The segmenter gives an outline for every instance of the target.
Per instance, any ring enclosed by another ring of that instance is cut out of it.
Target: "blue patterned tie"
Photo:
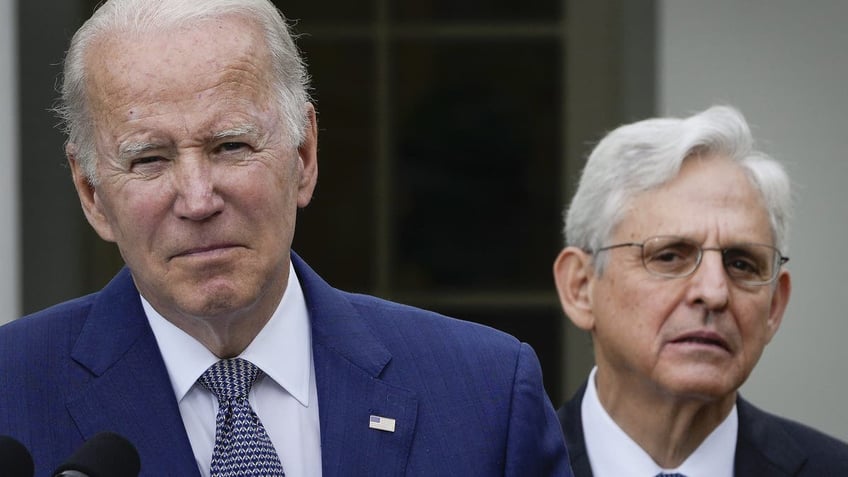
[[[683,474],[679,473],[660,473],[655,476],[656,477],[687,477]]]
[[[216,433],[211,466],[211,477],[285,477],[282,464],[261,422],[248,402],[248,394],[260,371],[255,365],[244,359],[238,358],[218,361],[203,373],[197,381],[215,395],[218,400],[219,408],[216,419]]]

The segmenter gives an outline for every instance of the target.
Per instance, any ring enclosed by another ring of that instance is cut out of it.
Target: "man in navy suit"
[[[566,217],[565,235],[568,243],[555,262],[554,275],[562,306],[574,325],[591,333],[596,365],[584,386],[559,412],[575,475],[603,477],[704,476],[848,476],[848,445],[802,425],[765,413],[739,397],[738,391],[779,326],[790,295],[790,273],[785,267],[791,194],[789,178],[780,164],[752,148],[750,129],[739,112],[729,107],[714,107],[686,119],[658,118],[623,126],[608,134],[591,153]]]
[[[315,112],[308,99],[308,76],[283,18],[267,0],[109,0],[75,34],[65,61],[61,111],[69,136],[66,152],[85,217],[103,239],[116,243],[127,266],[101,291],[15,321],[0,330],[0,433],[21,440],[32,452],[39,475],[47,475],[88,438],[104,430],[122,434],[138,448],[143,475],[278,475],[301,476],[569,476],[567,453],[554,409],[545,394],[538,360],[530,347],[499,331],[366,296],[344,293],[329,286],[290,250],[297,208],[308,205],[317,180],[317,132]],[[243,462],[263,459],[274,472],[218,471]],[[247,397],[214,389],[247,381]],[[231,452],[267,445],[272,449],[233,458]],[[220,376],[231,369],[257,373]]]

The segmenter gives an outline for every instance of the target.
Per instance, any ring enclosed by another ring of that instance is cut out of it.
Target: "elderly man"
[[[69,136],[66,152],[85,216],[101,238],[116,243],[127,265],[102,291],[17,320],[0,330],[0,432],[24,443],[32,451],[38,475],[47,475],[92,436],[108,430],[126,437],[138,450],[143,475],[334,476],[459,475],[570,476],[565,445],[554,410],[545,394],[538,361],[530,347],[496,330],[364,296],[344,293],[330,287],[290,250],[297,208],[308,205],[317,177],[315,112],[308,99],[307,75],[282,15],[266,0],[109,0],[74,35],[65,63],[61,111]]]
[[[624,126],[607,135],[591,153],[566,218],[567,245],[554,264],[555,280],[562,306],[574,324],[592,335],[596,364],[586,385],[559,411],[575,475],[603,477],[674,475],[691,477],[848,475],[848,445],[799,424],[767,414],[741,399],[737,392],[778,329],[790,295],[790,273],[785,269],[791,184],[780,164],[752,149],[752,138],[744,118],[731,107],[715,107],[685,119],[652,119]]]

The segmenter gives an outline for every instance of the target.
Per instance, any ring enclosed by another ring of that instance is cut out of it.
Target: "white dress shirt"
[[[733,469],[738,427],[738,416],[735,404],[727,417],[678,468],[665,469],[657,465],[649,455],[618,426],[605,410],[599,400],[595,384],[597,368],[593,368],[582,400],[581,413],[586,449],[594,477],[655,477],[659,472],[680,473],[688,477],[733,477]]]
[[[320,432],[317,393],[311,345],[311,327],[304,297],[294,270],[290,265],[288,285],[281,301],[270,320],[240,356],[259,367],[263,372],[253,386],[249,395],[250,404],[261,420],[279,456],[288,477],[303,477],[321,476]],[[189,439],[201,474],[205,477],[209,476],[215,437],[218,403],[213,394],[196,382],[205,370],[219,360],[205,346],[171,323],[154,310],[147,300],[142,297],[142,303],[165,362]]]

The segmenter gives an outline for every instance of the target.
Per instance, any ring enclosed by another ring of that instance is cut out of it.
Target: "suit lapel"
[[[198,471],[161,354],[145,317],[138,295],[128,271],[124,268],[98,296],[71,352],[71,356],[78,366],[70,366],[71,383],[76,383],[67,400],[67,408],[84,438],[88,439],[100,431],[112,431],[122,435],[135,445],[140,454],[143,473],[154,475],[198,475]]]
[[[106,430],[121,434],[136,446],[141,457],[143,474],[193,476],[198,471],[161,354],[146,319],[130,273],[125,268],[99,294],[71,351],[70,387],[66,405],[84,440]],[[364,474],[396,475],[405,473],[417,418],[418,404],[413,392],[380,381],[380,376],[391,359],[391,354],[373,334],[347,299],[323,281],[297,255],[291,256],[304,291],[312,323],[313,350],[318,394],[324,476]],[[371,415],[394,420],[394,432],[370,428],[368,421]]]
[[[558,415],[564,434],[571,464],[574,475],[584,477],[591,477],[593,475],[585,444],[582,420],[582,401],[586,388],[587,383],[585,383],[566,404],[558,410]]]
[[[321,279],[296,255],[292,253],[292,259],[304,292],[312,324],[312,335],[320,420],[323,476],[327,477],[339,475],[404,475],[417,419],[418,404],[414,393],[383,382],[379,377],[391,359],[391,354],[368,328],[356,308],[339,292],[333,289]],[[370,426],[370,416],[394,419],[394,431],[374,429]]]
[[[773,476],[796,476],[806,460],[806,456],[790,435],[772,422],[769,416],[741,398],[737,398],[737,408],[739,423],[734,470],[734,474],[738,476],[768,475]],[[558,414],[565,436],[574,475],[591,477],[592,473],[585,447],[581,414],[581,405],[585,390],[585,383],[570,401],[559,410]]]
[[[773,422],[771,417],[741,398],[737,398],[737,409],[739,420],[739,428],[737,442],[735,464],[735,475],[757,475],[792,476],[797,475],[807,459],[806,454],[795,442],[792,436]]]

